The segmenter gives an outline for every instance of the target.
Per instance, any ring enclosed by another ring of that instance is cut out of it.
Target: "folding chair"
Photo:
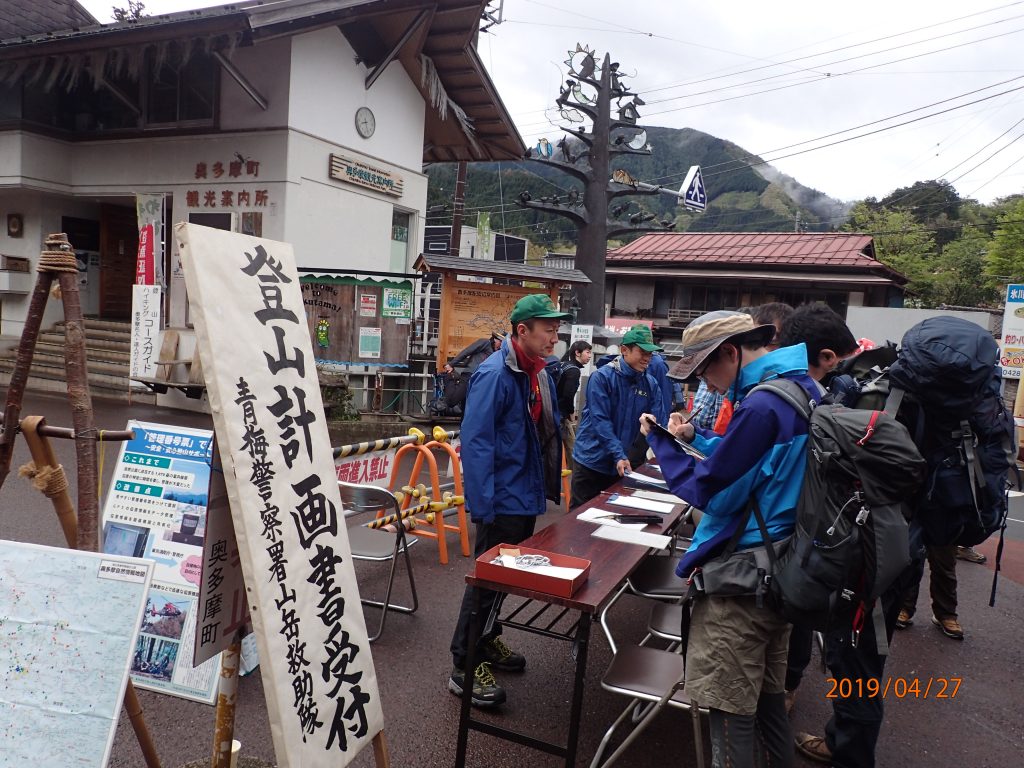
[[[691,712],[698,768],[704,768],[703,742],[700,714],[708,712],[693,705],[684,691],[685,659],[676,643],[671,650],[653,648],[642,644],[618,647],[608,626],[607,617],[609,611],[623,594],[631,590],[627,583],[619,591],[602,612],[599,620],[614,656],[600,683],[605,690],[627,696],[632,700],[603,736],[589,768],[606,768],[612,765],[639,736],[662,709],[667,706]],[[603,755],[616,729],[630,717],[634,725],[633,729],[606,760],[602,762]],[[645,637],[643,643],[652,637],[653,633]]]
[[[391,560],[391,565],[383,601],[361,598],[361,604],[381,608],[382,614],[377,633],[368,638],[371,643],[378,639],[383,632],[389,610],[412,615],[418,608],[418,598],[408,549],[416,540],[407,538],[404,520],[396,519],[392,525],[394,532],[383,529],[370,529],[361,524],[351,525],[347,527],[352,559],[381,562]],[[347,520],[361,514],[375,513],[400,515],[398,500],[389,490],[375,486],[337,481]],[[412,597],[412,606],[407,606],[390,603],[399,555],[404,556]]]

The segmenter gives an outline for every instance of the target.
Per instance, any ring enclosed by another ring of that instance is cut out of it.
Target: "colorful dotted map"
[[[0,541],[0,767],[59,766],[70,768],[94,768],[106,765],[121,707],[132,654],[151,577],[152,564],[144,560],[4,541]]]

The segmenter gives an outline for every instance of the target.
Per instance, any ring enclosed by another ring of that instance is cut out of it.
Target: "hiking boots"
[[[958,640],[964,640],[964,632],[960,624],[956,618],[946,618],[940,619],[933,615],[932,619],[932,623],[936,626],[948,637]]]
[[[526,660],[524,656],[514,652],[503,642],[499,636],[482,641],[481,648],[483,659],[495,669],[501,671],[519,672],[525,670]]]
[[[957,546],[956,555],[956,559],[964,560],[972,563],[981,564],[985,563],[987,560],[987,556],[978,552],[972,547]]]
[[[474,671],[472,688],[471,703],[478,707],[490,707],[502,704],[506,701],[506,691],[498,685],[488,662],[481,662]],[[449,691],[459,696],[463,694],[465,683],[465,671],[456,667],[452,671],[448,684]]]
[[[913,624],[913,614],[905,609],[901,609],[895,623],[895,629],[906,629]]]
[[[827,745],[825,738],[801,732],[796,734],[795,739],[795,745],[796,749],[799,753],[813,761],[825,764],[831,764],[832,754]]]

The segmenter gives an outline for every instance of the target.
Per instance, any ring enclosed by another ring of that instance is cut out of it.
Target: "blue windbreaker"
[[[484,361],[470,379],[460,434],[464,492],[467,508],[474,522],[491,523],[496,515],[540,515],[546,510],[546,497],[558,501],[560,484],[561,444],[555,385],[545,370],[538,374],[542,389],[542,424],[539,430],[529,415],[529,375],[519,368],[510,339],[506,338],[499,350]]]
[[[708,457],[699,463],[675,447],[668,438],[653,433],[648,437],[672,492],[705,512],[693,539],[677,570],[680,576],[688,576],[693,569],[721,551],[739,523],[752,495],[756,496],[772,541],[782,540],[793,532],[796,506],[804,478],[807,438],[807,421],[789,404],[772,392],[758,392],[746,399],[748,391],[763,381],[780,377],[792,379],[801,385],[814,402],[820,399],[819,388],[807,374],[806,346],[800,344],[775,350],[742,367],[734,398],[739,404],[724,436],[699,429],[692,445]],[[764,539],[752,514],[738,544],[739,549],[760,545]]]
[[[573,459],[593,471],[611,475],[616,474],[616,462],[628,458],[629,449],[639,433],[639,416],[644,413],[652,413],[662,424],[667,417],[656,380],[648,373],[635,372],[620,356],[599,368],[589,377],[583,414],[576,436]]]
[[[663,403],[664,414],[666,419],[672,410],[673,400],[673,387],[672,382],[668,377],[669,367],[665,359],[661,354],[653,354],[647,370],[648,374],[652,375],[659,386]]]

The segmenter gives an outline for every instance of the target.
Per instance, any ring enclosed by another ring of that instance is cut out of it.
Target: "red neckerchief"
[[[543,358],[529,355],[518,343],[515,338],[511,338],[511,343],[516,355],[519,368],[529,375],[530,396],[529,401],[531,419],[536,423],[540,421],[542,410],[541,394],[538,373],[545,368],[545,362]]]

